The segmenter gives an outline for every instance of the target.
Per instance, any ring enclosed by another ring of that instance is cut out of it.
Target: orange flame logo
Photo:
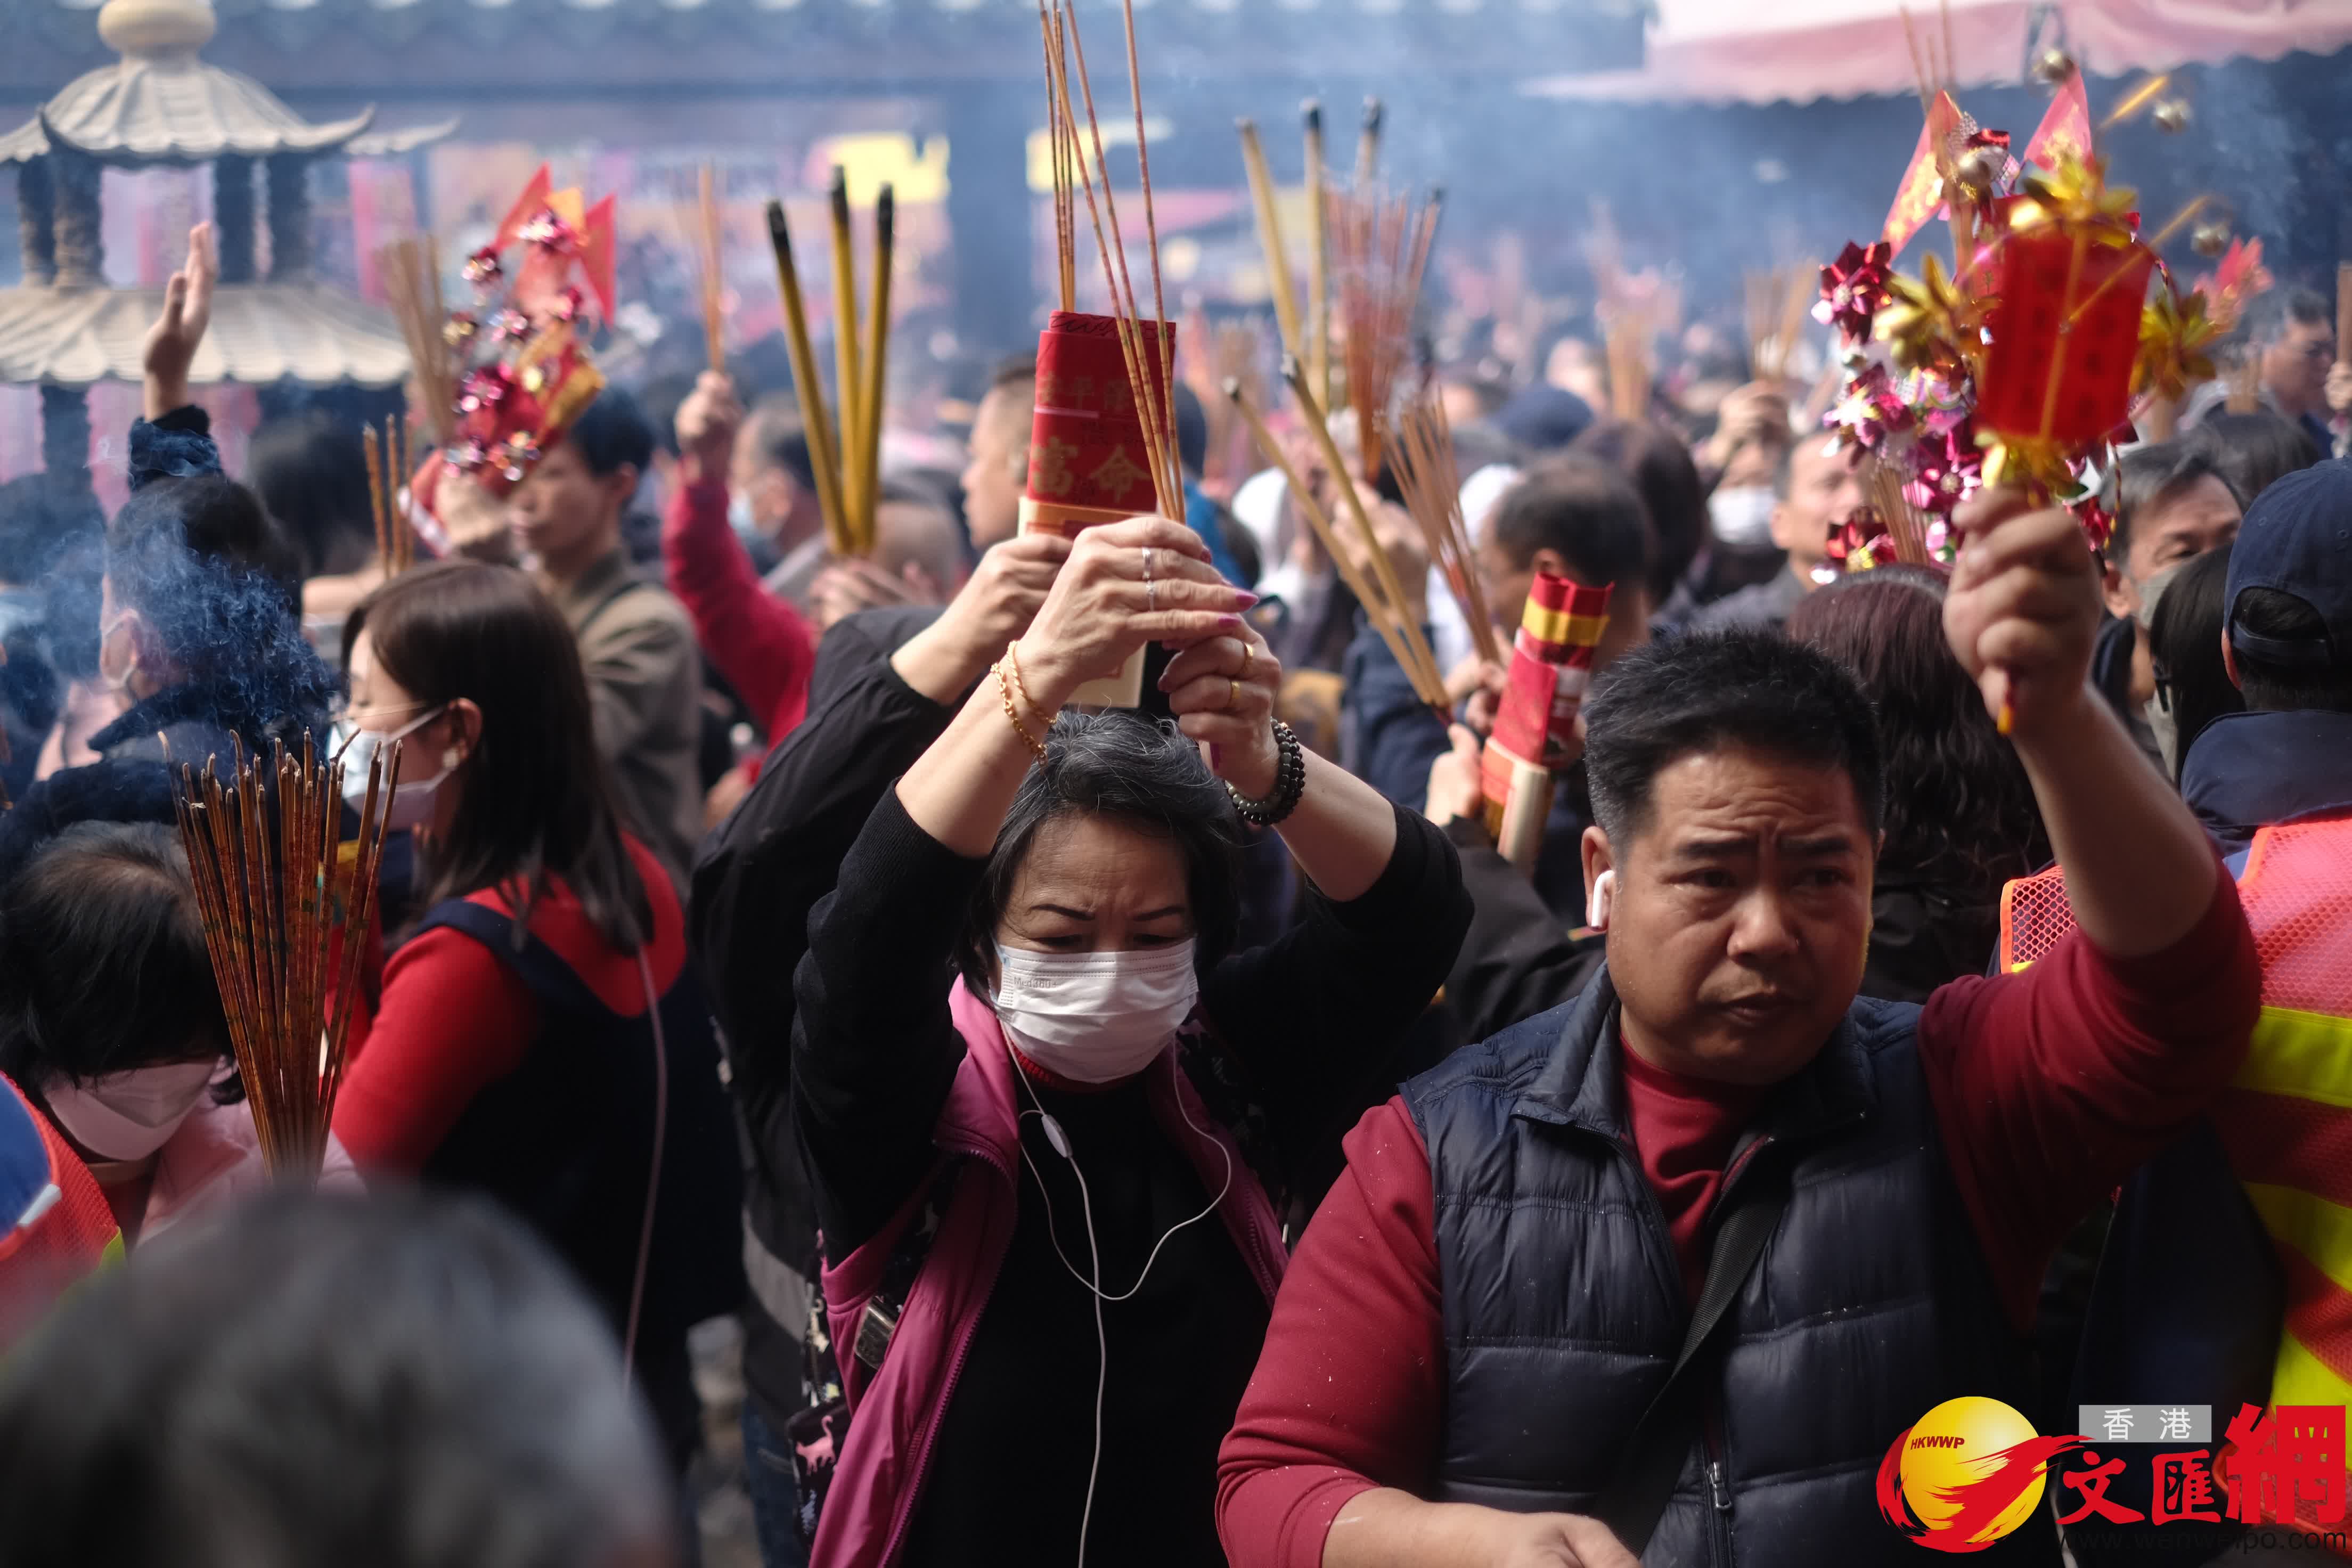
[[[1999,1400],[1966,1395],[1938,1405],[1893,1442],[1879,1469],[1876,1489],[1878,1506],[1888,1522],[1923,1546],[1951,1552],[1980,1552],[2012,1532],[2032,1514],[2042,1500],[2051,1460],[2082,1443],[2078,1436],[2039,1436],[2022,1415]]]

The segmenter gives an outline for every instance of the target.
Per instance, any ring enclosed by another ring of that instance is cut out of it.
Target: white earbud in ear
[[[444,770],[454,770],[463,762],[463,752],[459,747],[453,745],[445,750],[442,761]]]
[[[1603,869],[1595,879],[1591,893],[1588,908],[1588,926],[1592,930],[1605,931],[1608,927],[1613,895],[1614,869]]]

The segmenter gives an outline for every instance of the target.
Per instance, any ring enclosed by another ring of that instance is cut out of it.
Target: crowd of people
[[[2352,385],[2324,299],[2289,290],[2250,330],[2262,410],[2190,403],[2179,436],[2127,447],[2111,539],[2010,488],[1969,500],[1950,564],[1842,570],[1830,542],[1866,500],[1855,456],[1802,427],[1803,388],[1721,375],[1719,340],[1664,376],[1648,419],[1599,417],[1574,336],[1531,386],[1446,385],[1477,587],[1505,648],[1549,578],[1611,594],[1533,864],[1497,851],[1481,760],[1505,685],[1423,532],[1336,420],[1343,472],[1299,439],[1289,466],[1212,486],[1202,408],[1176,392],[1185,515],[1024,531],[1034,362],[1010,359],[975,391],[964,470],[893,465],[866,557],[829,553],[811,448],[789,390],[730,381],[602,391],[503,499],[448,471],[413,501],[448,552],[403,571],[377,556],[357,432],[310,415],[266,426],[233,479],[187,386],[214,281],[202,229],[151,333],[126,502],[106,517],[79,475],[0,485],[0,713],[8,739],[0,881],[0,1559],[14,1564],[675,1565],[698,1560],[686,1479],[709,1434],[688,1331],[740,1321],[742,1473],[766,1568],[1057,1563],[1297,1568],[1908,1563],[1920,1549],[1883,1517],[1888,1444],[1940,1401],[1982,1394],[2068,1434],[2079,1402],[2344,1405],[2341,1112],[2352,1075]],[[330,735],[355,777],[396,742],[403,760],[351,1049],[316,1194],[272,1190],[175,818],[173,764]],[[1446,677],[1447,710],[1425,700],[1348,584],[1380,552]],[[2000,1561],[2127,1562],[2067,1525],[2052,1498],[1999,1541]],[[1374,526],[1334,562],[1303,513],[1355,489]],[[1143,651],[1139,708],[1074,707],[1081,685]]]

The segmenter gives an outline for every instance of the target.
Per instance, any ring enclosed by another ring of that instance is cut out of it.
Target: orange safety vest
[[[0,1352],[41,1318],[54,1301],[80,1279],[123,1256],[123,1242],[106,1199],[80,1159],[8,1079],[0,1076],[0,1097],[5,1097],[5,1136],[16,1141],[15,1153],[38,1170],[21,1214],[0,1216]]]
[[[2262,827],[2252,841],[2237,889],[2254,935],[2263,970],[2263,1008],[2242,1068],[2209,1111],[2237,1174],[2273,1241],[2286,1286],[2285,1317],[2273,1370],[2272,1405],[2352,1406],[2352,812]],[[2005,971],[2026,967],[2074,927],[2060,868],[2005,887],[2000,910],[2000,963]]]

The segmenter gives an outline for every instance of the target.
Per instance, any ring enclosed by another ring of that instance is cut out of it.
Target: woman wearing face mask
[[[678,1464],[692,1453],[699,1428],[684,1343],[688,1326],[733,1307],[740,1292],[735,1156],[706,1008],[687,966],[680,906],[657,862],[616,820],[574,640],[556,607],[516,568],[450,562],[395,577],[355,608],[347,631],[351,683],[345,788],[363,794],[369,755],[399,741],[401,776],[390,819],[416,835],[421,917],[385,964],[382,1000],[340,1095],[333,1124],[362,1167],[488,1193],[533,1223],[580,1275],[622,1336]]]
[[[231,1072],[227,1030],[185,859],[173,830],[155,825],[87,823],[58,834],[0,894],[0,1067],[47,1116],[97,1180],[127,1244],[135,1246],[185,1216],[268,1183],[251,1115]],[[323,1179],[328,1185],[358,1186],[350,1156],[331,1138]]]
[[[823,1235],[826,1309],[855,1411],[823,1504],[814,1560],[831,1565],[1222,1563],[1212,1514],[1216,1449],[1255,1361],[1285,1252],[1276,1215],[1283,1177],[1437,988],[1468,916],[1457,865],[1443,837],[1294,742],[1269,716],[1280,669],[1238,614],[1251,596],[1219,581],[1196,534],[1166,520],[1136,520],[1084,532],[1032,626],[873,813],[813,921],[798,974],[793,1105]],[[1272,946],[1236,955],[1233,856],[1243,819],[1270,820],[1320,894],[1303,923]],[[1125,710],[1055,716],[1087,677],[1113,668],[1148,639],[1179,647],[1162,681],[1174,725]]]

